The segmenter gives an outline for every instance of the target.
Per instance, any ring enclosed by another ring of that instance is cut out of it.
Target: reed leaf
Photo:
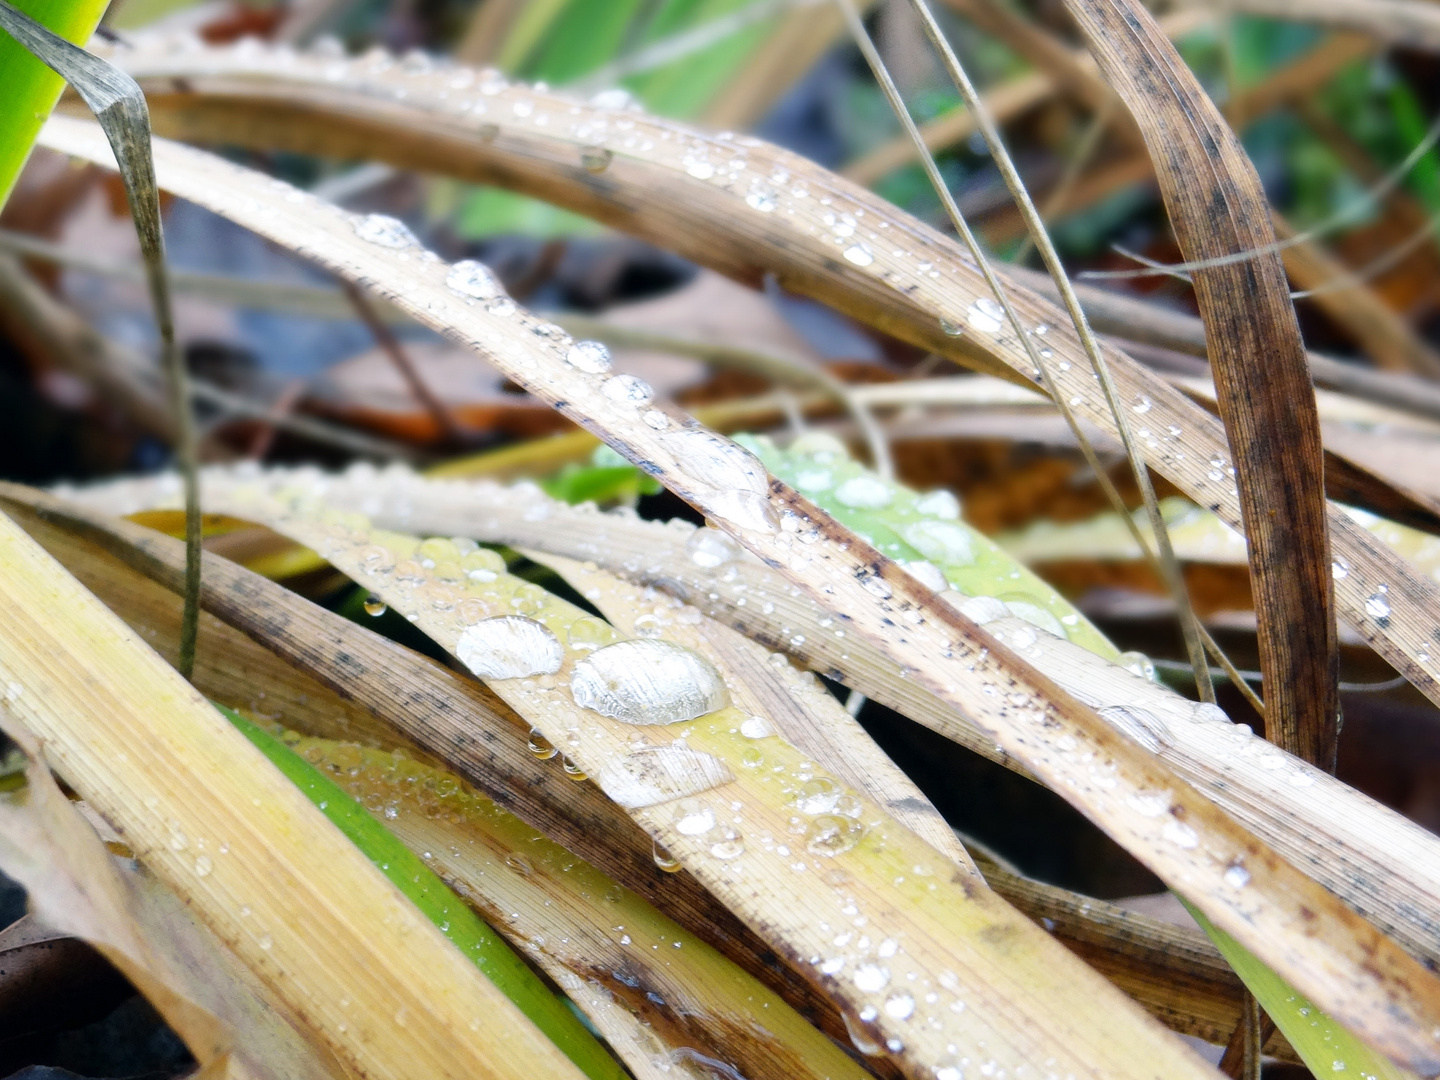
[[[380,154],[407,166],[518,188],[660,244],[745,282],[774,272],[787,288],[823,300],[906,341],[1001,377],[1038,385],[1025,348],[983,308],[990,290],[958,246],[869,193],[760,140],[719,139],[637,113],[590,106],[466,69],[408,70],[385,56],[351,60],[269,53],[257,45],[220,51],[152,40],[115,58],[149,85],[156,126],[186,137],[355,158]],[[1440,701],[1440,651],[1431,651],[1428,635],[1440,624],[1440,590],[1355,530],[1332,504],[1327,510],[1337,609],[1373,648],[1432,700]],[[1220,422],[1122,353],[1107,346],[1103,351],[1123,396],[1141,419],[1137,429],[1149,467],[1238,529],[1243,525],[1229,447]],[[1059,386],[1077,415],[1107,432],[1114,426],[1100,389],[1088,375],[1084,350],[1056,306],[1012,284],[1007,293],[1026,326],[1044,327]],[[61,140],[58,122],[48,139],[67,150],[80,148],[75,138]],[[604,161],[603,178],[582,165],[582,159]],[[177,77],[190,91],[170,93]]]
[[[1,517],[0,630],[8,644],[0,663],[14,715],[44,743],[47,758],[69,785],[120,831],[143,862],[195,910],[203,922],[352,1070],[384,1077],[501,1077],[546,1070],[558,1076],[577,1075],[572,1065],[298,792],[165,663],[9,520]]]

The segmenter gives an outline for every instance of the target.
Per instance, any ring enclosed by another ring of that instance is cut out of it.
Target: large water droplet
[[[1021,598],[1011,599],[1006,598],[1005,603],[1010,613],[1032,625],[1062,639],[1066,637],[1064,628],[1057,617],[1047,609],[1029,600]]]
[[[744,844],[743,837],[737,829],[727,828],[721,833],[721,838],[712,844],[710,848],[710,853],[714,858],[724,861],[731,860],[740,856],[744,851]]]
[[[981,297],[974,302],[967,311],[967,321],[970,328],[983,333],[997,333],[1005,322],[1004,309],[991,297]]]
[[[576,782],[582,782],[588,779],[588,774],[575,762],[569,756],[562,756],[562,769],[568,778]]]
[[[581,164],[587,171],[598,174],[606,170],[613,160],[613,153],[609,149],[598,146],[589,146],[582,148],[580,155]]]
[[[454,264],[447,275],[446,284],[450,290],[460,295],[476,299],[489,300],[504,296],[506,292],[503,285],[495,274],[483,263],[473,260],[464,260]]]
[[[1342,558],[1337,558],[1332,561],[1332,578],[1337,581],[1346,578],[1350,571],[1350,565],[1346,559]]]
[[[591,651],[614,643],[619,636],[610,624],[592,616],[580,616],[567,629],[567,640],[571,648],[580,651]]]
[[[847,261],[855,265],[863,267],[871,265],[874,261],[874,257],[871,251],[864,244],[854,244],[845,250],[844,257]]]
[[[714,813],[709,807],[701,806],[681,807],[674,823],[676,830],[683,835],[692,836],[697,836],[705,834],[715,828],[716,822]]]
[[[535,675],[552,674],[559,670],[563,657],[563,649],[556,635],[541,623],[519,616],[503,616],[484,620],[466,629],[460,636],[455,654],[477,677],[489,679],[507,679]]]
[[[838,785],[828,777],[817,777],[803,785],[796,801],[797,808],[803,813],[814,815],[828,813],[833,810],[842,792]]]
[[[733,776],[724,762],[712,755],[690,749],[678,743],[641,747],[618,759],[613,759],[601,767],[595,778],[597,785],[616,803],[630,809],[636,809],[698,794],[733,780]]]
[[[600,649],[576,663],[571,676],[571,693],[577,705],[630,724],[670,724],[692,719],[724,707],[728,700],[724,685],[714,666],[705,657],[674,643],[650,638],[619,642]]]
[[[1377,620],[1390,618],[1391,612],[1391,607],[1388,597],[1388,586],[1381,584],[1376,591],[1365,600],[1364,606],[1366,613]]]
[[[775,533],[778,523],[767,499],[769,478],[764,466],[749,452],[729,440],[707,431],[689,429],[661,435],[661,443],[674,456],[690,486],[696,488],[691,494],[712,517],[729,522],[745,530]]]
[[[877,509],[887,506],[892,500],[894,494],[890,486],[879,478],[867,475],[860,475],[845,481],[835,491],[835,498],[845,506],[857,509]]]
[[[637,407],[645,405],[653,400],[654,392],[650,385],[641,379],[629,374],[621,374],[606,380],[601,387],[602,394],[612,401]]]
[[[944,574],[938,567],[928,561],[918,560],[902,564],[902,568],[914,579],[933,592],[943,592],[950,588],[949,583]]]
[[[902,992],[893,996],[886,1000],[884,1008],[887,1015],[898,1020],[906,1020],[914,1013],[914,998],[910,994]]]
[[[855,985],[864,992],[875,992],[884,988],[890,980],[890,973],[889,969],[879,965],[865,963],[857,966],[853,977]]]
[[[958,519],[960,512],[959,500],[951,491],[940,489],[928,493],[918,498],[914,504],[915,511],[920,514],[946,520]]]
[[[611,369],[611,356],[607,347],[602,342],[586,340],[578,342],[567,352],[566,359],[571,366],[581,371],[593,374],[603,374]]]
[[[806,829],[805,836],[807,850],[813,854],[834,857],[849,851],[857,845],[864,834],[865,828],[860,822],[848,817],[831,814],[823,814],[814,818]]]
[[[705,527],[696,530],[687,540],[686,547],[691,560],[697,565],[708,569],[717,567],[738,558],[741,549],[728,535],[715,529]]]
[[[901,536],[925,558],[943,566],[963,566],[974,562],[975,556],[972,536],[964,526],[956,522],[937,520],[927,520],[914,523],[905,528]]]
[[[366,613],[373,617],[378,617],[384,614],[387,610],[387,606],[385,602],[376,596],[372,595],[366,598],[363,605]]]
[[[395,249],[402,249],[418,245],[419,241],[407,226],[401,221],[395,218],[379,214],[370,214],[355,222],[355,233],[362,239],[380,246]]]

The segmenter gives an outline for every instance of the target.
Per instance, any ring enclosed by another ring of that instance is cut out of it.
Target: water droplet
[[[1332,578],[1337,581],[1346,578],[1350,571],[1350,565],[1347,559],[1341,558],[1335,558],[1332,563]]]
[[[882,508],[890,504],[894,494],[890,486],[879,478],[867,475],[860,475],[843,482],[836,490],[835,496],[838,501],[847,507],[859,509],[875,509]]]
[[[639,638],[601,648],[576,663],[571,676],[571,694],[577,705],[624,722],[638,724],[670,724],[692,719],[724,707],[729,701],[723,682],[713,665],[705,657],[672,642]]]
[[[741,549],[728,535],[715,529],[703,527],[691,534],[686,544],[687,551],[692,562],[704,568],[714,568],[736,559],[740,556]]]
[[[958,522],[938,520],[927,520],[910,524],[902,532],[903,539],[923,556],[941,566],[964,566],[975,562],[975,556],[972,535],[966,527]]]
[[[849,851],[857,845],[864,834],[864,826],[854,819],[832,814],[823,814],[814,818],[806,829],[805,835],[807,850],[813,854],[834,857]]]
[[[263,935],[257,940],[257,944],[260,949],[267,951],[271,949],[273,945],[273,939],[268,935]]]
[[[1153,406],[1152,400],[1147,396],[1142,394],[1137,396],[1131,410],[1138,414],[1144,414],[1149,412]]]
[[[956,337],[962,335],[965,329],[964,324],[945,317],[941,317],[939,321],[942,332],[947,336]]]
[[[763,465],[751,453],[729,440],[708,431],[689,429],[661,435],[661,443],[675,458],[689,484],[700,488],[691,494],[711,516],[748,530],[774,534],[778,524],[768,502],[769,477]]]
[[[1123,652],[1116,657],[1115,663],[1138,675],[1151,681],[1155,681],[1157,677],[1155,665],[1146,654],[1134,650]]]
[[[1367,614],[1376,619],[1388,619],[1391,614],[1391,607],[1388,597],[1388,585],[1379,585],[1377,591],[1365,599],[1364,607]]]
[[[490,300],[507,295],[505,289],[496,275],[483,263],[473,260],[463,260],[454,264],[447,275],[446,284],[450,290],[462,296],[484,300]]]
[[[582,782],[588,779],[588,775],[580,766],[567,756],[562,756],[562,767],[563,771],[569,779],[578,782]]]
[[[533,583],[526,583],[517,587],[512,594],[510,602],[512,608],[519,613],[528,615],[538,613],[548,606],[550,597],[548,592],[540,586]]]
[[[1177,820],[1168,820],[1162,830],[1162,837],[1179,847],[1188,850],[1196,848],[1200,840],[1194,829]]]
[[[926,588],[934,592],[943,592],[950,588],[949,583],[944,574],[937,566],[927,561],[919,560],[902,564],[902,568]]]
[[[532,727],[529,732],[528,747],[531,753],[541,760],[548,760],[557,755],[557,750],[539,729]]]
[[[998,333],[1005,321],[1005,310],[991,297],[980,297],[969,307],[967,314],[967,321],[970,328],[983,333]]]
[[[566,359],[571,366],[581,371],[593,374],[603,374],[611,369],[611,357],[608,348],[601,342],[588,340],[578,342],[567,352]]]
[[[597,785],[616,803],[630,809],[636,809],[698,794],[733,780],[733,776],[724,762],[712,755],[690,749],[677,742],[662,746],[646,746],[604,764],[595,777]]]
[[[751,208],[764,213],[773,212],[777,206],[777,199],[775,190],[763,184],[757,184],[752,186],[746,197],[746,202]]]
[[[554,633],[541,623],[519,616],[503,616],[484,620],[466,629],[460,636],[455,655],[477,676],[484,679],[507,679],[535,675],[553,674],[559,670],[563,659],[563,648]]]
[[[881,577],[868,575],[860,579],[862,587],[868,592],[881,599],[888,599],[894,594],[891,586]]]
[[[691,177],[702,180],[707,180],[713,177],[715,173],[715,169],[713,165],[703,158],[691,156],[685,159],[686,172]]]
[[[682,863],[657,841],[652,841],[652,855],[656,866],[663,871],[669,873],[679,872]]]
[[[803,813],[814,815],[832,812],[842,792],[836,783],[827,777],[818,777],[803,784],[796,801],[796,807]]]
[[[907,993],[900,993],[891,997],[885,1002],[884,1009],[887,1015],[898,1020],[906,1020],[913,1014],[915,1005],[913,997]]]
[[[213,871],[213,865],[211,860],[208,856],[200,855],[196,859],[194,869],[197,876],[202,877],[208,876]]]
[[[732,828],[728,828],[723,831],[721,838],[710,846],[710,853],[714,858],[724,861],[731,860],[740,856],[744,851],[743,837],[739,831]]]
[[[847,261],[855,265],[863,267],[871,265],[874,261],[874,257],[870,250],[863,244],[855,244],[845,250],[844,257]]]
[[[605,397],[615,402],[639,407],[647,404],[653,400],[654,392],[648,383],[634,375],[622,374],[606,380],[601,386],[601,390]]]
[[[1226,884],[1236,889],[1244,888],[1250,882],[1250,873],[1239,863],[1230,865],[1223,874],[1223,878]]]
[[[938,489],[919,497],[914,504],[915,511],[920,514],[946,520],[957,520],[961,510],[958,498],[948,490]]]
[[[700,806],[681,810],[677,819],[674,824],[677,831],[683,835],[692,836],[702,835],[714,829],[716,821],[713,811],[707,807]]]
[[[858,966],[853,977],[856,987],[865,992],[875,992],[884,988],[890,980],[890,972],[888,968],[878,965],[866,963]]]
[[[366,598],[363,605],[365,612],[372,617],[378,617],[384,614],[387,610],[387,606],[385,602],[376,596],[372,595]]]
[[[613,153],[609,149],[598,146],[589,146],[582,148],[580,154],[581,165],[588,171],[597,174],[607,170],[613,159]]]
[[[842,1015],[851,1043],[858,1052],[865,1056],[874,1057],[883,1055],[884,1049],[878,1037],[866,1023],[851,1015],[848,1010],[843,1010]]]
[[[1029,600],[1016,598],[1018,599],[1005,599],[1006,607],[1011,614],[1034,626],[1062,639],[1066,637],[1064,627],[1053,613]]]
[[[646,425],[655,430],[663,430],[669,425],[669,419],[663,411],[652,409],[644,413],[642,418]]]
[[[740,726],[741,734],[750,739],[760,739],[775,735],[775,729],[767,718],[756,715],[752,715],[742,722]]]
[[[615,87],[597,92],[590,99],[590,103],[599,109],[620,110],[628,109],[635,105],[635,98],[623,88]]]
[[[610,624],[592,616],[580,616],[567,628],[567,640],[571,648],[580,651],[591,651],[614,643],[618,638],[618,634]]]
[[[380,214],[370,214],[356,221],[355,226],[356,234],[362,239],[386,248],[401,249],[419,245],[419,241],[407,226],[398,219]]]

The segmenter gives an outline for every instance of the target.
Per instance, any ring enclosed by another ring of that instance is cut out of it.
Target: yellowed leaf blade
[[[68,783],[120,830],[146,866],[190,904],[209,928],[290,1008],[305,1016],[326,1046],[355,1070],[385,1077],[516,1077],[542,1070],[572,1076],[575,1069],[332,826],[183,680],[11,522],[0,516],[0,639],[6,643],[0,662],[12,713],[43,742],[47,758]]]

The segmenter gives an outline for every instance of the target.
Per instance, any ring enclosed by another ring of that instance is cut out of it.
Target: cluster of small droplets
[[[1111,660],[1119,652],[1065,599],[982,534],[960,521],[960,504],[953,494],[944,490],[921,494],[879,477],[851,458],[843,444],[828,435],[812,432],[797,439],[783,451],[766,438],[740,438],[770,470],[910,573],[915,579],[974,617],[965,606],[971,598],[985,597],[1002,605],[981,622],[1012,614],[1049,633],[1073,641]],[[890,588],[882,578],[867,576],[861,584],[877,595],[888,596]]]

